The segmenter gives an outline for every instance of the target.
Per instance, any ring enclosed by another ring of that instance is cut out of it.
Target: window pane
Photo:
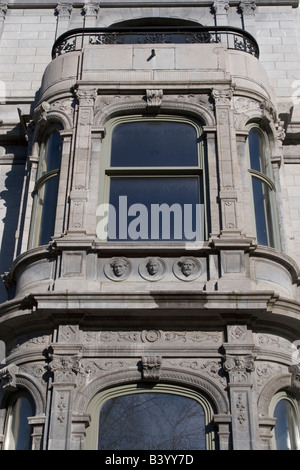
[[[111,167],[150,167],[173,166],[198,166],[197,132],[195,128],[190,124],[179,122],[157,121],[145,121],[141,122],[129,122],[118,125],[114,130],[112,136]]]
[[[274,238],[272,218],[271,197],[271,190],[267,184],[262,181],[258,178],[253,177],[252,180],[253,191],[254,205],[256,226],[257,238],[258,243],[261,245],[274,247]]]
[[[38,177],[39,178],[50,171],[59,169],[61,161],[61,148],[62,146],[61,137],[58,131],[53,131],[49,136],[46,143],[42,145]]]
[[[125,178],[111,178],[110,198],[109,239],[130,240],[204,240],[204,227],[202,187],[202,180],[198,177],[153,177],[135,178],[131,177]]]
[[[56,176],[46,181],[40,189],[37,196],[37,203],[38,205],[36,213],[36,219],[38,238],[38,245],[48,244],[54,232],[56,209],[58,190],[58,184],[59,180],[58,176]]]
[[[277,450],[299,450],[299,433],[298,426],[294,410],[292,404],[287,400],[279,400],[274,412],[274,416],[277,420],[275,428],[275,432],[276,446]]]
[[[5,448],[13,450],[31,450],[31,427],[28,423],[28,417],[31,417],[35,415],[34,406],[32,400],[30,396],[25,394],[17,399],[12,407],[8,422],[8,427],[6,435]]]
[[[202,406],[195,400],[177,395],[158,393],[142,393],[116,397],[106,402],[100,411],[98,450],[204,450],[206,446],[205,431],[205,414]]]

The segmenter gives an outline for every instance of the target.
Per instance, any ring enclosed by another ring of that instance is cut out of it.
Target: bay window
[[[204,240],[206,236],[205,193],[203,143],[201,128],[196,122],[183,118],[168,116],[162,116],[154,118],[133,116],[114,120],[108,124],[104,152],[108,157],[101,183],[100,204],[97,213],[98,217],[97,232],[98,237],[110,241],[189,241]]]

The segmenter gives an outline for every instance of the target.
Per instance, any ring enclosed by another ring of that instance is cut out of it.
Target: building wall
[[[18,390],[27,389],[34,398],[36,415],[29,418],[33,431],[33,449],[85,449],[94,446],[95,408],[105,391],[131,385],[161,387],[170,393],[180,387],[206,397],[211,404],[216,445],[220,449],[271,449],[275,420],[270,407],[277,393],[289,393],[298,402],[298,360],[295,354],[299,338],[299,236],[300,226],[298,176],[299,158],[299,10],[297,1],[155,1],[149,2],[104,0],[93,5],[76,1],[60,4],[30,0],[0,4],[0,53],[2,86],[0,171],[1,257],[0,265],[6,289],[1,290],[1,339],[6,345],[6,356],[0,369],[1,443],[6,448],[7,415],[12,394]],[[211,228],[207,241],[188,244],[111,244],[99,241],[96,235],[99,177],[103,172],[110,121],[130,114],[186,116],[202,120],[208,168]],[[145,18],[164,18],[194,22],[206,26],[243,28],[256,38],[260,51],[260,59],[243,50],[230,50],[225,43],[165,44],[92,44],[87,41],[77,50],[58,49],[52,59],[52,46],[60,35],[74,28],[103,28]],[[281,247],[272,248],[257,244],[252,218],[246,142],[251,121],[262,125],[268,134],[278,213]],[[43,133],[56,120],[62,124],[63,149],[54,237],[49,245],[28,249],[36,177]],[[160,259],[165,269],[164,276],[156,283],[145,274],[146,261],[153,256]],[[109,269],[114,258],[126,258],[130,267],[127,278],[120,283]],[[196,277],[185,279],[180,272],[179,261],[184,257],[193,257]],[[154,47],[157,56],[149,56]]]

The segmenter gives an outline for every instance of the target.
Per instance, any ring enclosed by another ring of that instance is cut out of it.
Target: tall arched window
[[[40,155],[36,183],[34,191],[34,198],[30,240],[29,246],[32,247],[48,244],[54,232],[59,180],[59,173],[61,161],[62,141],[59,131],[60,127],[57,126],[48,131],[41,144],[40,149]]]
[[[283,391],[274,396],[271,405],[271,413],[276,420],[276,422],[273,433],[274,434],[273,445],[274,450],[300,450],[300,442],[299,423],[300,417],[297,403],[294,398],[285,392]]]
[[[200,126],[192,120],[174,116],[144,117],[133,116],[114,120],[107,124],[107,135],[105,139],[104,152],[107,156],[106,167],[101,179],[98,212],[97,236],[101,239],[112,241],[193,241],[206,239],[205,194],[203,140]]]
[[[215,438],[212,426],[213,409],[205,397],[193,391],[177,386],[160,384],[150,387],[137,386],[133,385],[114,388],[98,394],[92,401],[89,407],[89,413],[92,417],[91,426],[87,430],[87,435],[85,449],[112,450],[211,450],[216,448]]]
[[[250,165],[249,173],[251,174],[254,214],[257,242],[261,245],[279,248],[280,246],[275,195],[275,188],[272,169],[267,135],[256,125],[252,125],[248,137],[248,145]]]
[[[5,430],[4,450],[31,450],[32,437],[31,439],[32,430],[30,425],[28,422],[28,418],[35,415],[35,408],[33,400],[30,394],[25,391],[20,391],[13,396],[8,407]]]

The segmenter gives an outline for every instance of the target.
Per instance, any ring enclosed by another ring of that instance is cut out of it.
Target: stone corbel
[[[47,101],[43,101],[35,110],[33,115],[33,119],[35,123],[40,125],[44,125],[47,123],[48,117],[48,112],[50,111],[51,107],[51,106]]]
[[[98,14],[100,9],[100,5],[99,3],[89,2],[91,3],[86,3],[82,10],[83,14],[87,17],[87,16],[92,17],[97,17]]]
[[[9,366],[5,367],[0,370],[0,386],[4,389],[9,391],[13,391],[17,389],[16,380],[16,375],[19,369],[15,364],[10,364]]]
[[[5,18],[8,8],[8,7],[7,3],[1,3],[0,6],[0,22],[2,19],[2,22]]]
[[[152,356],[143,356],[142,359],[142,375],[144,380],[148,381],[155,382],[159,381],[160,377],[162,360],[161,356],[154,356],[150,355]]]

